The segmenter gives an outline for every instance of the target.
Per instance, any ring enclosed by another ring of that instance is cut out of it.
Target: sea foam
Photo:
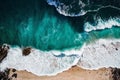
[[[87,21],[84,25],[84,29],[87,33],[88,32],[95,30],[101,30],[107,28],[112,28],[114,26],[120,26],[120,19],[118,18],[111,18],[107,20],[99,19],[96,21],[96,24],[92,24],[88,22]]]
[[[19,47],[13,47],[15,48],[10,48],[10,49],[7,56],[2,62],[0,65],[0,69],[3,70],[5,70],[7,68],[14,68],[18,70],[27,70],[28,72],[32,72],[34,74],[39,75],[37,76],[50,75],[48,76],[53,75],[57,75],[55,74],[65,71],[63,70],[68,70],[70,68],[74,65],[76,65],[79,59],[81,54],[82,54],[82,51],[81,50],[77,50],[61,51],[62,52],[58,51],[41,51],[36,49],[32,49],[31,53],[27,56],[23,56],[22,53],[22,49]],[[61,56],[61,54],[64,54],[64,56]]]
[[[120,39],[100,39],[88,45],[85,46],[87,47],[85,47],[82,55],[77,65],[85,69],[91,69],[89,70],[97,69],[105,67],[107,68],[110,67],[115,67],[120,68],[120,57],[119,59],[120,55]]]
[[[100,40],[96,40],[96,41],[89,44],[85,44],[81,49],[74,49],[62,51],[58,51],[54,50],[50,51],[43,51],[36,49],[32,49],[31,53],[27,56],[23,56],[22,53],[22,49],[19,47],[11,47],[6,58],[4,59],[0,65],[0,69],[3,70],[4,70],[7,68],[14,68],[18,70],[26,70],[29,72],[31,72],[36,75],[41,76],[46,76],[44,75],[52,76],[62,72],[66,70],[67,70],[73,66],[77,65],[78,66],[82,68],[91,70],[96,69],[102,68],[104,67],[108,68],[109,67],[115,67],[120,68],[120,40],[118,39],[98,39]]]

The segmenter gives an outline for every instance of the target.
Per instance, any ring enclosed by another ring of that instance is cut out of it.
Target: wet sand
[[[112,78],[113,76],[111,71],[113,70],[110,68],[104,68],[97,70],[85,70],[80,68],[76,66],[72,67],[72,68],[68,70],[58,74],[59,75],[53,76],[37,76],[29,72],[25,71],[17,71],[13,72],[11,69],[9,77],[10,76],[11,76],[15,73],[17,73],[17,78],[12,78],[12,80],[114,80]]]

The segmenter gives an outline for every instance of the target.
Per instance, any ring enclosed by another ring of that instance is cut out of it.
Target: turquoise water
[[[45,14],[42,20],[37,20],[37,23],[39,24],[34,24],[36,23],[36,19],[35,21],[34,17],[31,17],[26,20],[23,21],[18,25],[7,27],[8,28],[4,27],[3,26],[3,29],[1,25],[0,34],[2,34],[0,40],[1,44],[4,43],[6,43],[12,45],[17,45],[27,47],[25,46],[30,46],[40,49],[44,50],[59,49],[70,48],[76,46],[81,46],[83,44],[84,40],[84,39],[81,34],[79,34],[72,29],[70,24],[66,20],[62,21],[54,16],[50,16],[47,14]]]
[[[89,43],[99,39],[113,39],[111,38],[119,39],[120,37],[120,28],[117,26],[113,26],[112,28],[108,29],[100,30],[92,31],[89,33],[88,34],[88,39],[85,41]]]

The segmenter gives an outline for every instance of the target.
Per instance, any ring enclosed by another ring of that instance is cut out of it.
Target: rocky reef
[[[0,63],[1,63],[3,59],[7,56],[9,48],[10,47],[6,44],[2,44],[4,45],[0,46]]]

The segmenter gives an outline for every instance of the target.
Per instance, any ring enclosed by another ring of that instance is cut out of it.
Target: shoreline
[[[22,49],[19,48],[11,50],[14,51],[10,53],[8,49],[8,53],[6,59],[5,60],[4,58],[0,66],[1,68],[1,69],[6,67],[10,68],[14,68],[18,70],[25,70],[34,74],[35,74],[35,71],[39,72],[38,76],[46,76],[44,75],[39,75],[42,74],[41,69],[45,68],[44,69],[44,71],[48,71],[49,70],[53,71],[57,69],[57,67],[62,66],[58,64],[62,59],[63,58],[63,62],[60,64],[64,65],[63,64],[64,61],[68,60],[69,63],[69,61],[71,59],[73,59],[73,63],[70,63],[66,67],[56,70],[59,72],[54,72],[50,73],[44,72],[47,74],[51,74],[55,73],[58,75],[55,75],[56,76],[65,72],[69,71],[69,69],[73,69],[75,67],[71,67],[76,65],[80,67],[80,69],[88,71],[95,71],[99,70],[104,67],[107,69],[110,67],[115,68],[115,67],[119,68],[119,62],[120,40],[118,39],[109,40],[107,39],[101,39],[96,42],[85,46],[85,49],[83,49],[83,54],[82,52],[80,57],[73,55],[72,58],[69,58],[70,55],[66,55],[58,60],[59,58],[59,57],[54,56],[53,53],[49,54],[45,54],[41,53],[40,54],[36,53],[38,50],[34,52],[35,51],[28,48],[25,49],[25,53],[28,52],[27,55],[23,55],[22,53]],[[49,60],[51,60],[50,61],[54,58],[54,59],[50,66],[48,65],[49,66],[44,65],[46,64],[43,60],[48,58],[44,58],[48,56],[52,56],[48,61],[50,64]],[[33,64],[34,60],[34,58],[36,62],[37,58],[40,63],[35,64]],[[3,47],[2,51],[6,50],[7,45]],[[44,55],[42,59],[44,59],[41,61],[40,62],[39,60],[41,60],[41,56]],[[20,61],[22,62],[21,65],[17,65]],[[26,63],[31,63],[32,60],[32,64],[27,65]],[[11,64],[12,62],[13,66],[11,66],[10,62]],[[41,66],[37,67],[35,66],[40,65]],[[53,70],[51,70],[51,65],[52,67]],[[58,62],[53,62],[57,60]],[[47,75],[49,76],[53,76],[53,75]],[[44,63],[44,64],[41,64],[41,62]],[[73,52],[75,51],[70,50]],[[55,54],[58,56],[60,55]],[[79,57],[80,59],[78,62]],[[67,62],[65,65],[68,64]],[[17,59],[20,58],[20,60]],[[7,61],[8,63],[5,62]],[[78,52],[80,52],[79,50]],[[67,53],[69,53],[68,51]],[[38,57],[39,55],[40,57]],[[23,62],[24,60],[24,64]],[[30,50],[32,51],[29,51]],[[102,52],[104,53],[101,53]],[[30,57],[32,58],[29,58]],[[36,57],[36,60],[35,58]],[[17,60],[19,61],[16,61]],[[90,63],[91,62],[93,63]],[[10,67],[9,65],[10,64]],[[24,66],[21,66],[22,65]],[[100,67],[97,67],[98,66]],[[29,70],[30,69],[32,70]]]
[[[64,71],[63,72],[53,76],[38,76],[30,72],[23,70],[19,70],[21,71],[14,69],[8,69],[4,72],[0,72],[0,79],[3,80],[1,79],[6,80],[120,80],[120,76],[119,72],[120,74],[120,69],[116,68],[110,68],[112,67],[108,68],[101,68],[97,70],[89,70],[83,69],[77,66],[74,66],[68,70]]]
[[[13,73],[16,73],[17,73],[17,78],[12,79],[15,80],[114,80],[113,77],[113,71],[112,73],[113,69],[111,68],[102,68],[98,70],[87,70],[80,68],[76,66],[73,67],[68,70],[58,74],[54,76],[37,76],[29,72],[25,71],[17,71]],[[11,68],[10,75],[8,76],[12,76],[13,72],[12,73],[12,69]]]

